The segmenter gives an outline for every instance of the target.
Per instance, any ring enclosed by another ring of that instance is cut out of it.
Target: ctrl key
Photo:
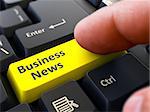
[[[147,85],[148,85],[149,73],[148,69],[146,68],[131,55],[129,54],[127,54],[115,60],[114,60],[107,64],[90,72],[86,75],[82,81],[83,88],[84,88],[87,93],[93,101],[97,107],[99,107],[100,110],[105,111],[121,111],[122,109],[122,107],[126,99],[136,90]]]
[[[88,98],[83,91],[75,81],[71,81],[73,82],[70,82],[62,86],[48,92],[42,95],[42,97],[41,97],[39,102],[40,104],[38,105],[42,104],[41,107],[41,108],[45,108],[44,112],[45,111],[52,112],[84,112],[82,111],[86,112],[88,112],[86,111],[91,112],[95,111],[95,107]]]

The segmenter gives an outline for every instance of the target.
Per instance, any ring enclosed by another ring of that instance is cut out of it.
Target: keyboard
[[[1,96],[0,99],[1,111],[14,112],[33,112],[35,111],[44,112],[98,112],[121,111],[126,100],[132,93],[139,89],[149,85],[149,50],[150,48],[148,44],[144,45],[139,45],[125,51],[104,55],[94,54],[80,47],[74,38],[73,32],[76,24],[82,19],[97,10],[112,4],[112,1],[106,0],[103,1],[99,0],[0,0],[0,92]]]

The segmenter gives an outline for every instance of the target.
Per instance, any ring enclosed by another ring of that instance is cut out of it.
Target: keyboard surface
[[[127,50],[107,55],[100,55],[92,53],[80,47],[74,38],[74,29],[76,24],[85,17],[97,10],[101,8],[106,7],[117,1],[118,0],[49,0],[0,0],[0,96],[0,103],[1,111],[14,112],[35,112],[33,111],[48,112],[95,112],[121,111],[124,103],[131,94],[140,88],[148,86],[149,82],[149,45],[139,45]]]

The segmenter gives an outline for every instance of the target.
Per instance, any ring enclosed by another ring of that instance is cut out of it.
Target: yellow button
[[[122,54],[125,52],[117,53],[105,56],[94,54],[80,47],[77,42],[73,39],[73,40],[67,42],[37,54],[22,60],[11,64],[9,67],[7,75],[10,82],[17,96],[19,101],[22,103],[29,103],[39,98],[42,93],[54,87],[62,84],[71,80],[77,80],[83,77],[86,73],[86,72],[91,70],[105,63]]]

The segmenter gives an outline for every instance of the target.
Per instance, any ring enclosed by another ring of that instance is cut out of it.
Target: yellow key
[[[124,54],[124,52],[112,54],[110,55],[103,55],[105,56],[95,54],[88,51],[80,47],[77,42],[73,39],[73,40],[67,42],[47,50],[27,58],[17,62],[11,64],[9,67],[7,75],[10,82],[17,96],[20,103],[29,103],[39,98],[41,94],[50,89],[57,86],[72,80],[77,80],[83,77],[86,73],[86,72],[91,70],[105,63],[122,54]]]

